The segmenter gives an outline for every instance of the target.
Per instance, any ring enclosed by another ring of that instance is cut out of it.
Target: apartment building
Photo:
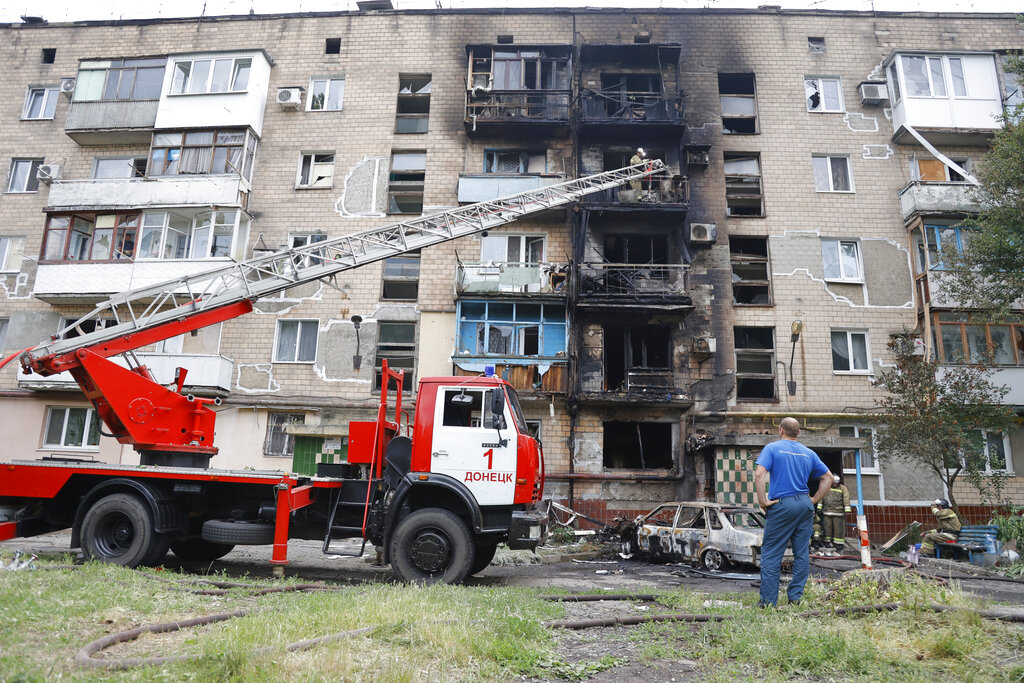
[[[184,367],[186,391],[221,400],[214,467],[314,472],[316,464],[345,458],[349,421],[375,414],[382,360],[407,371],[410,401],[419,376],[477,374],[492,365],[515,385],[546,453],[546,494],[600,519],[634,515],[663,500],[753,501],[753,460],[787,414],[805,422],[804,441],[849,482],[859,453],[868,521],[881,532],[928,514],[924,504],[945,492],[934,476],[876,456],[870,446],[875,375],[892,362],[886,347],[891,335],[917,327],[940,360],[956,364],[984,347],[995,351],[1011,405],[1024,405],[1024,346],[1018,324],[978,325],[941,293],[942,254],[962,247],[966,230],[956,225],[980,209],[969,182],[1006,107],[1020,101],[1020,88],[1002,69],[1007,51],[1024,48],[1024,34],[1012,15],[791,11],[759,10],[393,10],[60,24],[32,21],[0,27],[7,76],[0,85],[0,164],[7,168],[0,212],[0,351],[9,354],[45,339],[110,295],[250,257],[626,165],[638,148],[667,164],[669,172],[497,230],[396,257],[256,302],[254,314],[161,343],[136,356],[165,383]],[[139,457],[110,439],[71,378],[21,375],[10,365],[0,375],[3,457],[57,456],[132,463]],[[1010,474],[1009,495],[1024,500],[1024,431],[987,435],[991,467]],[[967,488],[955,492],[969,516],[987,514],[986,504]]]

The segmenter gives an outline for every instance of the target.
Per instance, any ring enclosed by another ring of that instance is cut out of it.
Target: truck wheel
[[[701,562],[704,568],[715,571],[723,569],[727,565],[727,561],[721,551],[712,548],[705,551],[701,557]]]
[[[393,572],[399,580],[427,584],[442,582],[450,584],[460,583],[470,572],[474,557],[474,545],[469,531],[461,519],[451,512],[440,508],[426,508],[414,512],[399,523],[391,540],[390,553]]]
[[[234,545],[214,543],[200,538],[196,539],[188,539],[171,542],[170,548],[179,559],[184,562],[207,562],[219,559],[233,550]]]
[[[475,555],[468,575],[474,575],[484,570],[492,561],[496,553],[497,543],[489,543],[475,546]]]
[[[274,537],[274,526],[268,522],[259,521],[229,520],[209,520],[204,523],[202,529],[202,539],[211,543],[231,546],[238,545],[264,545],[273,543]]]
[[[151,545],[150,550],[143,562],[144,566],[156,566],[162,563],[167,554],[171,544],[171,538],[170,534],[154,534],[153,541]]]
[[[83,520],[81,530],[81,546],[86,558],[133,568],[143,564],[156,550],[155,545],[163,542],[154,532],[154,526],[151,513],[147,505],[137,497],[127,494],[119,493],[103,497],[90,507]]]

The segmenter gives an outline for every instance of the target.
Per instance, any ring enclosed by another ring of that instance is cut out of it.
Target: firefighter
[[[850,512],[850,499],[848,489],[842,484],[839,475],[833,475],[833,484],[822,500],[818,503],[818,510],[823,513],[823,542],[826,548],[824,554],[828,556],[841,556],[845,541],[845,529],[846,513]],[[832,548],[828,547],[831,542]]]
[[[823,515],[819,505],[815,511],[813,525],[813,532],[811,542],[811,546],[816,554],[822,550],[823,520]]]
[[[642,147],[639,147],[629,161],[629,166],[634,166],[642,163],[647,160],[647,155],[645,151]],[[635,179],[630,181],[630,188],[639,194],[642,188],[641,180]]]
[[[961,528],[961,522],[956,513],[951,509],[949,501],[945,499],[937,499],[932,503],[931,510],[938,521],[938,528],[930,531],[924,535],[920,555],[930,557],[935,557],[935,543],[956,542]]]

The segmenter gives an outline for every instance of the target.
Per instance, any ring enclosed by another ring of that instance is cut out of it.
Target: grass
[[[565,606],[539,600],[532,589],[371,584],[318,593],[280,593],[254,597],[241,588],[220,596],[197,596],[133,571],[93,563],[76,570],[0,572],[0,681],[127,680],[259,681],[340,679],[381,681],[551,679],[582,681],[605,669],[656,662],[696,661],[707,681],[816,679],[903,680],[1024,680],[1024,629],[960,612],[938,613],[912,607],[932,603],[978,607],[978,599],[912,576],[893,574],[884,586],[874,582],[809,585],[803,604],[766,612],[755,609],[756,593],[705,594],[682,587],[663,594],[649,612],[723,613],[733,618],[721,623],[666,623],[588,631],[586,637],[596,639],[581,661],[567,661],[558,651],[563,634],[546,630],[542,622],[565,616]],[[175,633],[148,635],[104,652],[107,657],[138,657],[197,653],[199,660],[120,672],[77,668],[72,660],[79,647],[100,636],[146,624],[244,608],[254,611],[245,617]],[[802,618],[797,615],[805,610],[899,600],[910,607],[899,612]],[[372,633],[290,654],[283,649],[288,642],[368,626],[375,627]],[[252,655],[253,648],[274,646],[269,654]]]

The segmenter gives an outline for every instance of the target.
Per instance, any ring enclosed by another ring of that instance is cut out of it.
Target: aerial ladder
[[[643,163],[388,225],[255,257],[214,269],[117,294],[98,304],[91,312],[61,329],[51,340],[19,353],[23,372],[47,376],[66,371],[76,380],[118,442],[131,445],[140,453],[142,465],[205,467],[218,450],[213,443],[215,413],[209,405],[220,401],[182,394],[186,371],[178,368],[174,390],[159,384],[134,355],[133,350],[252,312],[255,301],[305,283],[321,281],[337,288],[335,276],[370,263],[503,226],[524,217],[572,203],[587,195],[664,172],[667,168],[661,160],[647,160]],[[102,319],[107,325],[85,333],[82,325]],[[109,357],[124,355],[128,367],[109,361]],[[0,363],[0,368],[15,357],[17,353]]]

